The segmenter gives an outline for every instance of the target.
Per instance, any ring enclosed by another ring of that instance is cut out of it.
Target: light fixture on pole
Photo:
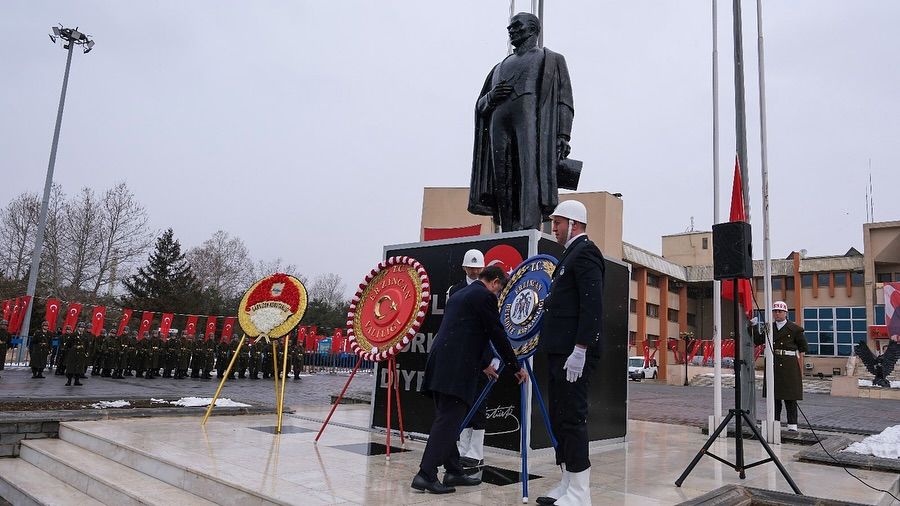
[[[21,362],[28,347],[28,337],[36,287],[43,245],[50,194],[52,184],[59,137],[73,52],[76,46],[82,46],[84,54],[90,52],[95,44],[88,35],[80,32],[78,28],[66,28],[61,25],[57,27],[52,27],[52,32],[49,36],[54,45],[59,39],[67,51],[67,58],[51,149],[38,224],[30,268],[26,294],[30,297],[30,301],[25,309],[23,324],[19,333],[22,337],[22,344],[19,348],[18,359]]]

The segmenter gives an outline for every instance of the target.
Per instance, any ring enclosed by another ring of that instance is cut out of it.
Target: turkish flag
[[[301,326],[298,330],[296,338],[296,342],[297,344],[301,344],[305,346],[306,342],[307,334],[307,330],[305,326]]]
[[[154,317],[154,312],[145,311],[142,313],[141,322],[138,331],[137,339],[139,340],[143,339],[150,328]]]
[[[193,336],[196,334],[196,330],[198,319],[198,315],[188,315],[186,325],[183,334]]]
[[[50,332],[56,332],[58,317],[60,310],[60,301],[55,298],[48,298],[46,305],[45,320],[48,324]]]
[[[226,343],[231,341],[235,319],[235,317],[225,317],[223,323],[222,338]]]
[[[331,353],[339,353],[343,351],[344,339],[341,329],[335,329],[333,333],[331,347]]]
[[[93,336],[98,336],[104,328],[106,306],[95,306],[92,311],[92,323],[91,332]]]
[[[119,322],[118,330],[116,335],[121,336],[124,332],[128,324],[133,313],[133,309],[123,309],[123,312]]]
[[[12,299],[8,299],[3,301],[3,314],[2,319],[9,321],[11,317],[13,307],[13,303]]]
[[[316,326],[310,326],[308,330],[306,338],[306,351],[313,352],[317,351],[317,345],[318,339]]]
[[[745,216],[739,159],[736,156],[731,204],[729,222],[746,221],[746,216]],[[749,279],[738,279],[738,298],[747,318],[750,319],[752,315],[752,295],[750,283]],[[729,280],[722,283],[722,297],[728,300],[734,300],[733,281]]]
[[[27,313],[28,305],[32,297],[25,295],[18,300],[18,306],[19,308],[18,313],[9,324],[8,330],[11,334],[15,334],[20,331]]]
[[[80,313],[82,309],[82,304],[78,303],[70,303],[67,308],[66,314],[63,325],[63,331],[65,332],[67,326],[70,332],[74,332]]]
[[[15,322],[18,320],[20,311],[20,298],[13,299],[15,300],[10,299],[11,305],[10,315],[8,318],[4,318],[8,321],[8,330],[10,334],[15,334],[15,328],[14,330]]]
[[[164,341],[168,340],[169,331],[171,327],[174,316],[174,313],[164,313],[161,315],[160,330],[161,336]]]
[[[204,341],[214,337],[216,326],[216,316],[208,316],[205,328]]]

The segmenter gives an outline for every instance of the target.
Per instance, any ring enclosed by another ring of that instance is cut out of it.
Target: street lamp
[[[681,336],[684,341],[684,354],[683,358],[685,367],[685,371],[684,380],[683,386],[689,386],[688,371],[688,354],[689,343],[693,338],[695,333],[688,331],[686,332],[682,332]]]
[[[36,234],[26,293],[30,298],[20,333],[22,337],[17,360],[22,361],[26,350],[30,326],[30,320],[34,303],[34,297],[43,245],[50,194],[51,190],[59,137],[73,52],[76,46],[81,46],[85,54],[92,50],[95,43],[88,35],[80,32],[78,26],[74,29],[61,26],[52,28],[52,32],[49,36],[54,44],[59,40],[67,51],[67,59],[55,127],[46,177],[43,197]]]

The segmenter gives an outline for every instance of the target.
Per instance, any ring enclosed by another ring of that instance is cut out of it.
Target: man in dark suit
[[[551,426],[557,438],[556,461],[562,470],[562,478],[559,484],[537,500],[537,504],[576,505],[590,505],[590,463],[588,455],[589,438],[587,429],[588,399],[590,376],[599,358],[602,323],[602,298],[605,267],[603,255],[597,247],[586,235],[587,213],[584,205],[573,199],[559,204],[551,216],[553,232],[557,240],[565,249],[554,272],[549,294],[546,300],[541,333],[541,345],[548,354],[549,384],[549,405]]]
[[[497,296],[506,281],[506,275],[499,267],[494,266],[483,269],[478,280],[460,291],[448,300],[442,322],[428,357],[424,381],[424,392],[432,396],[435,403],[435,417],[419,469],[411,484],[413,489],[441,494],[455,491],[454,485],[466,486],[477,485],[482,481],[463,475],[456,444],[460,425],[477,395],[477,377],[482,371],[481,361],[482,351],[488,342],[492,343],[511,371],[519,371],[515,374],[519,384],[527,380],[527,372],[518,366],[517,358],[500,323]],[[437,480],[437,468],[443,464],[445,470],[443,484]]]

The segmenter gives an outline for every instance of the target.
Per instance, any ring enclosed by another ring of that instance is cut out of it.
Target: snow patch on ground
[[[872,380],[864,379],[858,379],[858,386],[865,387],[872,387]],[[891,388],[900,388],[900,380],[893,380],[890,382]]]
[[[171,404],[184,407],[206,407],[212,402],[212,398],[190,397],[185,397],[176,401],[172,401]],[[220,398],[216,400],[216,407],[248,407],[251,405],[248,404],[237,402],[227,398]]]
[[[152,398],[149,400],[153,403],[166,404],[169,402],[167,400],[161,399]]]
[[[131,405],[129,401],[121,400],[117,400],[115,401],[102,401],[89,405],[93,408],[98,409],[117,408],[121,408],[128,407]]]
[[[855,453],[865,455],[873,455],[881,458],[900,459],[900,425],[896,425],[891,427],[886,428],[882,433],[867,437],[860,442],[853,443],[842,451]]]

